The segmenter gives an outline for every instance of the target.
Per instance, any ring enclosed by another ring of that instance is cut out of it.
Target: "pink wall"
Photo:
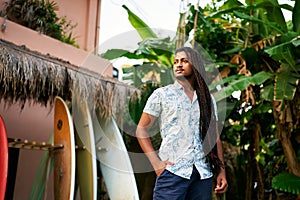
[[[76,36],[78,42],[81,48],[89,52],[93,52],[98,53],[98,42],[99,20],[100,4],[101,0],[56,0],[59,7],[58,15],[63,16],[67,15],[67,19],[70,19],[74,24],[78,24],[74,30],[74,36]]]

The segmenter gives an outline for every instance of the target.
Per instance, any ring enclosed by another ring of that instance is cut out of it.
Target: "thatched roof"
[[[104,77],[99,74],[71,64],[62,60],[30,50],[23,46],[18,46],[12,43],[0,39],[0,101],[4,101],[7,106],[18,102],[23,109],[25,102],[34,103],[39,103],[47,106],[48,104],[53,105],[55,96],[59,96],[68,101],[72,101],[72,94],[76,92],[87,101],[93,104],[94,108],[100,111],[102,117],[108,117],[123,109],[127,101],[127,97],[138,91],[137,89],[115,79]]]

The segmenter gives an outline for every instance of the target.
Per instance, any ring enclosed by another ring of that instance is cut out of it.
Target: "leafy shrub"
[[[76,27],[76,25],[72,25],[70,21],[67,21],[65,16],[61,18],[57,16],[56,11],[59,9],[56,3],[52,1],[38,0],[11,0],[10,2],[6,2],[6,4],[1,12],[1,15],[12,21],[36,31],[40,32],[51,37],[72,45],[78,47],[78,45],[75,40],[72,36],[71,30]]]

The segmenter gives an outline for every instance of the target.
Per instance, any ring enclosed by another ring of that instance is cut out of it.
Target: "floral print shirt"
[[[190,178],[194,165],[199,172],[201,179],[209,178],[213,175],[209,164],[206,160],[202,147],[199,132],[199,119],[200,111],[196,93],[194,90],[193,100],[191,101],[184,91],[184,89],[176,80],[175,83],[155,90],[148,99],[143,111],[158,118],[160,126],[160,132],[162,140],[159,150],[159,156],[161,160],[167,160],[174,163],[174,165],[167,165],[166,169],[175,174],[181,177],[188,179]],[[214,106],[216,106],[215,101],[214,102]]]

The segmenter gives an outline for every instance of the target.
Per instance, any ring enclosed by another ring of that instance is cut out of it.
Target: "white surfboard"
[[[97,157],[100,162],[100,167],[102,175],[103,176],[108,195],[111,200],[138,200],[139,196],[133,169],[128,153],[118,126],[113,118],[109,119],[107,124],[100,123],[95,115],[92,116],[94,130],[96,147],[96,151]]]
[[[96,154],[94,136],[93,126],[91,117],[89,109],[87,103],[77,99],[77,100],[73,101],[72,108],[72,114],[74,122],[75,129],[76,153],[76,183],[78,192],[80,195],[76,198],[80,197],[81,200],[97,200],[97,173]]]

